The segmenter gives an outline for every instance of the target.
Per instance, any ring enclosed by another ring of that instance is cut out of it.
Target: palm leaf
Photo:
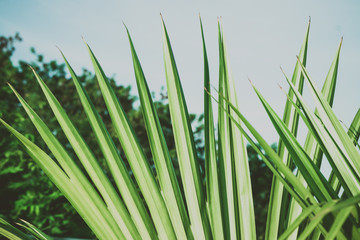
[[[33,239],[29,236],[25,234],[10,224],[2,218],[0,218],[0,234],[5,237],[9,239],[18,240],[30,240]]]
[[[223,48],[223,40],[221,30],[220,23],[218,20],[218,34],[219,56],[219,89],[218,112],[218,141],[219,175],[219,182],[222,187],[221,196],[222,216],[224,221],[225,235],[225,239],[237,239],[236,213],[234,191],[233,174],[231,161],[230,142],[229,122],[227,118],[228,105],[225,99],[227,99],[227,95],[224,84],[225,72]]]
[[[225,169],[227,197],[229,216],[233,210],[235,214],[235,221],[232,221],[233,226],[230,225],[232,238],[256,239],[256,236],[254,210],[253,203],[250,176],[247,153],[244,137],[241,132],[229,118],[230,117],[226,117],[218,119],[224,123],[218,123],[224,127],[219,129],[220,132],[227,132],[228,136],[224,135],[221,141],[230,143],[221,145],[221,152],[227,153],[231,153],[229,156],[223,155],[223,158]],[[220,92],[222,92],[235,107],[238,108],[237,98],[236,94],[234,81],[231,75],[229,60],[227,54],[226,46],[222,29],[219,33],[221,40],[220,53],[222,61],[223,70],[222,71],[223,75],[219,81],[222,86]],[[230,109],[230,114],[236,119],[238,118],[234,112]],[[235,233],[235,229],[236,227],[236,236]]]
[[[357,145],[359,147],[358,141],[360,136],[360,108],[359,108],[353,120],[349,129],[348,134],[353,141],[354,145]]]
[[[97,193],[91,184],[83,173],[75,163],[70,157],[63,147],[59,142],[54,136],[51,131],[41,119],[17,92],[10,84],[11,88],[28,114],[34,125],[37,129],[40,135],[46,143],[50,150],[53,154],[65,172],[70,178],[77,189],[78,189],[78,193],[84,197],[84,201],[83,203],[88,209],[92,209],[95,215],[100,215],[97,220],[104,229],[108,229],[107,224],[111,224],[114,229],[118,228],[114,218],[111,215],[107,207]]]
[[[322,92],[327,99],[331,106],[332,105],[335,93],[335,89],[337,77],[338,68],[340,52],[341,47],[342,43],[342,38],[339,45],[339,46],[334,59],[331,65],[323,86]],[[320,148],[312,134],[309,130],[304,146],[305,151],[320,169],[321,161],[323,154]],[[292,225],[292,221],[298,216],[301,211],[301,207],[294,201],[291,201],[290,205],[288,226]],[[305,180],[299,171],[297,173],[299,179],[306,185],[306,181]],[[297,231],[297,230],[293,232],[290,239],[296,239]],[[336,193],[338,192],[332,183],[330,181],[330,185],[334,188]],[[315,109],[315,114],[317,114],[317,109]]]
[[[290,131],[280,119],[274,111],[262,96],[258,90],[254,86],[254,89],[262,103],[279,135],[290,153],[294,162],[299,169],[302,174],[316,197],[321,201],[331,200],[333,198],[337,196],[325,178],[322,174],[317,166],[313,163],[311,158],[307,154]]]
[[[287,97],[283,120],[279,117],[255,86],[253,88],[280,137],[278,153],[271,147],[239,110],[222,24],[218,20],[219,80],[218,100],[210,93],[210,72],[203,26],[200,18],[204,68],[204,125],[205,169],[200,169],[190,118],[168,33],[163,20],[162,25],[165,72],[171,120],[175,141],[177,159],[171,159],[153,100],[129,31],[125,26],[130,45],[136,81],[147,133],[156,172],[152,172],[149,162],[120,103],[105,74],[90,47],[86,44],[111,121],[136,181],[132,180],[129,172],[100,116],[69,63],[63,56],[94,134],[111,173],[109,177],[105,174],[96,158],[56,98],[39,75],[34,71],[35,76],[54,114],[81,164],[71,157],[53,133],[25,100],[10,86],[50,151],[53,158],[4,121],[0,121],[19,141],[30,156],[65,196],[99,239],[257,239],[250,172],[246,146],[246,140],[274,175],[265,235],[265,239],[360,239],[358,210],[360,203],[360,155],[357,142],[360,134],[360,110],[356,115],[347,133],[331,108],[334,98],[341,42],[320,93],[306,69],[309,23],[291,81],[285,76],[290,88]],[[29,237],[0,218],[0,234],[12,239],[31,239]],[[31,224],[25,221],[18,225],[38,239],[52,239]],[[317,108],[313,112],[301,95],[305,78]],[[298,125],[300,117],[308,130],[307,139],[303,148],[297,139]],[[328,181],[320,170],[323,153],[333,169]],[[212,98],[218,105],[218,135],[216,143],[212,105]],[[183,189],[181,190],[172,161],[178,161]],[[205,170],[205,178],[200,174]]]
[[[171,158],[165,140],[156,111],[155,107],[152,100],[150,92],[132,41],[128,30],[127,30],[132,54],[135,74],[142,108],[145,121],[145,124],[148,135],[149,141],[155,164],[161,187],[164,192],[164,198],[174,229],[176,235],[178,239],[193,239],[192,233],[190,230],[190,222],[186,210],[185,205],[175,173]]]
[[[351,140],[340,123],[330,106],[326,99],[317,88],[312,80],[309,75],[302,63],[301,68],[304,74],[305,75],[313,96],[313,98],[316,104],[322,121],[328,130],[339,144],[345,155],[350,159],[350,163],[356,171],[360,175],[360,154],[353,145]]]
[[[104,199],[110,211],[126,237],[129,238],[137,238],[139,234],[130,216],[128,211],[107,177],[101,168],[94,155],[90,149],[82,138],[58,101],[48,88],[44,82],[36,72],[34,71],[35,76],[45,95],[53,112],[79,159],[81,161],[88,173],[94,183]]]
[[[101,150],[105,158],[117,186],[131,215],[132,215],[135,224],[142,239],[152,239],[157,238],[157,234],[150,218],[134,185],[129,175],[125,165],[118,152],[112,139],[94,106],[91,101],[70,65],[63,55],[66,64],[71,75],[88,119],[98,141]]]
[[[49,236],[44,233],[39,229],[30,223],[22,219],[21,220],[23,224],[18,223],[18,225],[19,225],[28,230],[32,235],[37,237],[38,239],[43,240],[53,240],[53,238]]]
[[[285,216],[288,211],[287,207],[288,201],[288,194],[284,191],[283,187],[275,176],[273,179],[270,195],[270,200],[267,218],[266,231],[265,235],[265,239],[276,239],[278,236],[279,229],[281,233],[286,226],[286,221]],[[292,134],[297,135],[298,127],[298,121],[299,117],[292,104],[287,100],[285,107],[283,118],[285,125],[290,129]],[[292,82],[301,93],[303,88],[304,77],[301,71],[300,63],[296,63],[292,78]],[[278,154],[288,166],[292,165],[290,152],[286,148],[281,138],[280,139],[278,145]],[[309,21],[306,33],[305,38],[301,47],[299,55],[305,66],[307,58],[308,39],[310,27],[310,21]],[[294,95],[289,89],[289,98],[295,100],[296,100]],[[290,211],[289,218],[291,219],[292,214]]]
[[[131,126],[114,92],[106,78],[106,77],[99,63],[88,45],[86,45],[88,49],[95,71],[100,88],[103,96],[118,138],[121,144],[141,191],[148,206],[156,229],[160,238],[174,238],[175,236],[174,230],[164,201],[162,197],[158,186],[150,169],[149,164]]]
[[[170,114],[172,122],[177,153],[180,169],[181,176],[183,183],[184,189],[192,230],[196,239],[207,239],[211,238],[211,230],[209,226],[209,221],[207,215],[203,187],[201,181],[199,165],[196,154],[193,136],[190,123],[189,116],[180,81],[178,72],[175,61],[167,31],[164,23],[162,20],[163,34],[163,39],[164,57],[166,78],[169,101]]]
[[[119,233],[116,229],[112,229],[109,225],[105,225],[101,220],[99,221],[99,216],[92,211],[94,209],[89,209],[88,206],[83,198],[84,197],[72,183],[68,177],[61,169],[47,154],[25,137],[14,129],[1,119],[0,121],[19,141],[23,146],[29,155],[41,168],[44,172],[50,179],[59,189],[69,201],[77,211],[79,214],[90,227],[94,232],[98,238],[103,239],[108,239],[123,238],[125,237],[121,231]],[[104,217],[101,215],[100,213],[100,217]]]
[[[334,138],[332,134],[329,133],[329,131],[317,117],[309,108],[301,96],[296,90],[293,86],[291,82],[287,81],[293,90],[297,97],[306,117],[307,118],[303,118],[309,129],[315,137],[317,141],[332,167],[343,186],[345,191],[349,196],[358,194],[360,187],[359,177],[349,162],[349,160]]]
[[[219,181],[218,172],[218,167],[216,153],[216,148],[214,128],[214,124],[212,108],[211,96],[206,92],[210,90],[210,78],[208,60],[202,23],[200,17],[200,23],[202,38],[203,47],[204,63],[204,111],[205,127],[204,131],[205,137],[205,158],[206,182],[207,202],[209,210],[209,216],[213,235],[214,239],[224,239],[223,218],[222,220],[221,208],[218,207],[221,206],[220,197]]]

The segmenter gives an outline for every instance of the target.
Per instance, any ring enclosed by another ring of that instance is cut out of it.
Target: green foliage
[[[27,132],[26,136],[43,148],[47,148],[29,119],[23,117],[23,109],[19,104],[6,83],[8,82],[19,91],[43,118],[55,135],[68,151],[71,156],[76,157],[58,125],[52,115],[48,114],[50,110],[35,81],[34,75],[28,65],[29,64],[45,79],[49,80],[47,83],[57,96],[62,96],[61,103],[66,110],[81,134],[87,141],[88,145],[94,150],[94,154],[99,157],[99,162],[106,173],[110,172],[101,154],[101,150],[96,147],[96,139],[93,132],[88,130],[89,126],[72,82],[65,70],[65,64],[60,64],[55,61],[46,62],[43,56],[36,53],[34,49],[30,49],[36,60],[28,63],[21,60],[17,66],[12,62],[11,57],[15,50],[15,44],[23,39],[17,34],[13,37],[0,37],[0,87],[0,117],[10,123],[22,132]],[[62,194],[53,184],[40,168],[32,161],[16,139],[10,136],[6,129],[0,128],[1,137],[0,142],[0,196],[0,216],[7,218],[12,221],[22,218],[30,220],[34,224],[49,234],[54,235],[81,237],[91,236],[87,226]],[[110,78],[111,85],[127,113],[147,157],[151,160],[151,153],[145,130],[141,109],[134,109],[133,104],[137,98],[129,93],[132,88],[116,85],[115,80]],[[110,133],[114,136],[109,116],[104,104],[106,103],[97,97],[101,94],[98,88],[95,77],[92,73],[84,69],[79,79],[90,97],[96,100],[94,104]],[[168,105],[167,106],[165,99],[155,102],[164,134],[173,156],[175,152]]]
[[[196,129],[205,131],[203,150],[198,151],[191,123],[195,118],[189,114],[167,29],[162,20],[165,71],[169,103],[167,111],[161,113],[170,113],[176,157],[168,146],[157,110],[158,106],[153,100],[129,31],[128,35],[144,123],[150,147],[142,146],[135,130],[139,125],[132,122],[132,115],[118,96],[118,92],[113,80],[107,78],[92,50],[85,44],[93,64],[100,89],[95,97],[88,92],[64,56],[65,63],[70,73],[83,108],[92,130],[80,135],[89,125],[78,123],[70,118],[70,113],[74,114],[73,104],[60,103],[51,89],[43,78],[44,72],[39,69],[32,69],[36,79],[55,117],[49,123],[45,123],[35,110],[44,111],[43,109],[32,108],[14,87],[9,85],[44,141],[36,144],[0,118],[1,124],[17,138],[27,153],[41,169],[40,174],[46,174],[72,205],[98,239],[279,239],[360,239],[358,207],[360,202],[360,157],[358,141],[360,124],[359,111],[347,133],[331,108],[333,102],[339,62],[340,43],[321,92],[315,85],[306,68],[309,27],[300,52],[291,81],[284,75],[290,87],[283,118],[279,117],[257,88],[253,87],[280,138],[277,151],[271,147],[240,111],[235,90],[235,82],[232,77],[222,25],[218,23],[219,37],[219,87],[216,99],[211,93],[208,61],[203,29],[201,25],[204,60],[204,116],[204,125]],[[307,83],[317,108],[313,112],[302,96],[303,82]],[[21,233],[1,218],[0,233],[15,238]],[[301,119],[305,124],[308,135],[304,147],[297,140],[298,123]],[[23,227],[39,239],[51,239],[33,225],[24,222]],[[217,102],[218,111],[217,142],[215,137],[212,98]],[[329,161],[332,172],[330,178],[326,179],[320,169],[322,161]],[[92,101],[101,95],[104,100],[103,108],[97,110]],[[54,130],[52,124],[56,118],[64,135]],[[122,148],[117,149],[110,132],[114,132]],[[15,166],[4,171],[4,175],[17,171]],[[31,211],[37,213],[40,208],[32,204]],[[265,207],[268,203],[268,211],[265,227]],[[69,141],[65,144],[61,142],[62,138]],[[201,164],[203,155],[206,161]],[[91,138],[87,144],[87,135]],[[152,155],[146,153],[149,148]],[[246,147],[247,140],[251,147]]]
[[[265,233],[267,212],[267,208],[269,204],[269,200],[271,185],[272,173],[258,154],[254,149],[254,148],[248,145],[247,148],[251,176],[251,180],[253,187],[252,189],[254,202],[254,206],[256,225],[256,234],[259,239],[264,239]],[[276,150],[276,144],[272,145],[274,150]]]

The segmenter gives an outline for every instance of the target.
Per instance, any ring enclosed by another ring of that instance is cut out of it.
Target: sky
[[[335,95],[334,111],[345,125],[349,126],[359,106],[360,94],[360,77],[358,73],[360,66],[360,2],[356,1],[309,0],[297,1],[243,1],[186,0],[182,1],[138,1],[108,0],[100,1],[68,0],[64,1],[34,0],[0,0],[0,34],[8,36],[19,32],[24,41],[17,45],[13,60],[34,60],[34,56],[30,53],[30,47],[35,47],[37,53],[43,54],[46,62],[55,59],[62,61],[61,56],[55,46],[59,46],[77,73],[81,74],[81,68],[93,69],[82,38],[83,36],[94,52],[107,75],[114,76],[118,84],[133,85],[133,95],[137,94],[129,44],[123,22],[127,25],[130,31],[150,89],[159,95],[162,87],[166,85],[163,58],[160,13],[162,13],[171,41],[189,111],[198,114],[203,112],[203,62],[199,16],[199,12],[202,18],[210,66],[210,76],[212,84],[216,86],[218,82],[217,17],[222,17],[226,42],[241,111],[269,143],[277,141],[278,137],[260,102],[247,79],[251,79],[278,114],[282,116],[286,98],[278,86],[289,88],[280,69],[280,65],[290,78],[296,62],[296,57],[304,38],[309,18],[311,17],[307,67],[312,77],[321,88],[342,36],[344,37],[341,53],[337,87]],[[305,86],[304,94],[309,104],[313,106],[312,100]],[[299,131],[304,135],[307,131]]]

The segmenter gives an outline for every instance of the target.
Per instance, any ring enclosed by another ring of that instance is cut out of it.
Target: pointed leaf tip
[[[29,64],[27,62],[28,68],[29,66],[34,73],[35,73],[35,71],[33,67]]]
[[[86,46],[88,46],[88,45],[84,37],[85,36],[81,36],[82,39]]]
[[[303,65],[303,64],[300,59],[298,55],[296,55],[297,61]]]
[[[288,101],[293,102],[293,101],[289,96],[287,92],[286,94],[286,92],[280,84],[278,84],[278,85],[280,89],[285,95],[287,97]]]
[[[123,20],[122,22],[127,32],[128,36],[129,38],[130,36],[130,34],[128,28],[124,22]]]
[[[60,46],[59,48],[56,44],[55,46],[58,50],[64,59],[65,59],[65,57],[61,49],[60,50]]]
[[[283,89],[283,88],[279,83],[278,86],[282,91]]]
[[[207,88],[205,86],[204,89],[210,96],[211,94]]]
[[[128,29],[124,21],[122,20],[121,20],[123,24],[127,31],[128,31]]]
[[[254,85],[252,81],[248,76],[247,78],[248,80],[253,87],[254,87]]]
[[[57,45],[55,45],[55,49],[56,47],[61,53],[60,47]]]
[[[8,84],[11,89],[16,96],[17,94],[17,92],[13,86],[8,82]]]
[[[281,70],[286,79],[288,79],[282,67],[280,65],[280,70]]]

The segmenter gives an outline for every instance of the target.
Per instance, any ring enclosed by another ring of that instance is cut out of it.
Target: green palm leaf
[[[0,218],[0,234],[5,237],[9,239],[18,240],[31,240],[32,238],[28,236],[16,228],[14,227],[2,218]]]
[[[24,228],[28,231],[34,236],[35,236],[40,240],[52,240],[54,239],[44,233],[39,229],[33,225],[26,221],[22,219],[21,218],[22,223],[19,223],[17,224]]]
[[[312,111],[308,107],[303,99],[290,82],[288,81],[289,85],[293,90],[297,97],[306,116],[307,119],[303,118],[308,127],[317,140],[317,141],[332,167],[343,186],[346,193],[350,196],[359,194],[359,177],[356,173],[343,151],[328,130]]]
[[[71,75],[83,106],[99,144],[99,146],[104,156],[117,186],[132,217],[142,239],[151,239],[158,238],[155,229],[138,193],[130,177],[123,161],[118,153],[110,135],[106,129],[105,126],[85,90],[77,78],[75,73],[63,55],[66,64]]]
[[[210,91],[210,78],[208,60],[203,28],[203,26],[200,17],[200,22],[202,38],[203,47],[204,63],[204,112],[205,130],[205,157],[206,183],[207,201],[210,221],[213,235],[214,239],[224,239],[224,235],[223,220],[220,207],[221,203],[219,184],[218,168],[216,150],[215,136],[214,127],[214,121],[213,117],[211,97],[207,91]]]
[[[163,39],[164,57],[166,78],[169,101],[170,114],[173,126],[174,135],[181,175],[183,183],[192,230],[196,239],[211,239],[211,230],[209,226],[209,221],[207,215],[202,183],[201,182],[199,165],[196,154],[193,136],[190,123],[189,116],[176,65],[169,38],[164,22],[162,20],[163,34]]]
[[[236,235],[231,238],[256,239],[255,220],[250,175],[246,146],[244,139],[244,137],[234,123],[227,117],[223,119],[229,123],[223,126],[227,129],[219,128],[219,131],[224,131],[229,133],[227,141],[230,143],[227,145],[222,145],[221,152],[230,152],[229,157],[223,157],[225,169],[226,182],[227,188],[229,213],[233,207],[235,214],[235,219]],[[238,104],[235,89],[235,84],[231,74],[230,66],[222,28],[220,33],[222,47],[220,47],[220,55],[222,55],[223,77],[218,81],[223,83],[222,91],[229,101],[238,109]],[[230,109],[230,115],[239,120],[237,115]]]
[[[358,141],[360,136],[360,108],[359,108],[353,120],[349,129],[348,134],[353,141],[354,145],[357,145],[359,147]]]
[[[10,86],[28,114],[34,125],[37,129],[40,135],[47,144],[47,145],[65,172],[70,178],[75,186],[78,190],[79,195],[84,197],[83,203],[88,209],[92,209],[94,215],[99,215],[97,221],[102,225],[104,229],[108,229],[107,225],[111,224],[114,229],[118,229],[115,219],[111,215],[107,207],[99,196],[86,177],[83,173],[75,163],[70,157],[63,147],[59,142],[54,136],[51,131],[41,119],[17,92],[11,85]],[[92,219],[95,220],[96,218]]]
[[[85,200],[83,199],[84,195],[78,193],[78,189],[73,185],[71,181],[68,177],[52,159],[44,152],[29,140],[14,129],[1,119],[0,121],[22,144],[25,149],[29,155],[41,168],[49,177],[50,179],[59,189],[69,201],[88,225],[100,239],[112,239],[119,238],[123,240],[124,236],[121,231],[119,232],[109,226],[104,225],[102,221],[98,221],[98,216],[92,211],[88,207]]]
[[[286,226],[286,221],[285,217],[288,211],[287,207],[288,201],[288,194],[284,190],[278,179],[274,177],[270,194],[270,200],[268,213],[267,217],[267,221],[265,237],[267,239],[276,239],[278,236],[278,231],[282,232],[284,227]],[[299,117],[292,104],[287,100],[285,107],[283,118],[284,123],[291,131],[296,137],[298,128]],[[304,77],[301,71],[300,63],[296,63],[292,78],[292,82],[301,93],[303,88]],[[278,154],[288,166],[292,166],[291,155],[284,145],[281,137],[278,144]],[[305,66],[307,58],[308,39],[310,27],[310,21],[309,21],[304,41],[301,47],[299,55]],[[291,90],[289,90],[289,98],[296,101],[295,97]],[[291,220],[292,216],[292,212],[290,212],[289,217]]]
[[[152,152],[161,187],[164,192],[164,198],[174,229],[176,235],[178,239],[193,239],[192,233],[190,230],[190,222],[185,207],[182,195],[176,177],[170,156],[155,108],[151,96],[150,91],[146,82],[145,77],[131,39],[129,32],[127,30],[132,54],[135,74],[141,103],[150,145]]]
[[[317,88],[313,82],[303,64],[301,64],[302,70],[307,79],[307,83],[309,83],[309,87],[312,91],[313,98],[317,106],[322,122],[337,141],[342,149],[344,154],[350,159],[350,163],[354,168],[359,175],[360,173],[360,153],[357,151],[348,135],[345,131],[343,127],[341,126],[340,122],[332,110],[329,104],[326,99]]]
[[[331,106],[332,105],[335,93],[335,89],[337,77],[338,66],[341,46],[343,41],[341,39],[337,52],[333,61],[331,65],[323,86],[322,92],[327,99]],[[323,154],[320,148],[312,134],[309,130],[304,146],[305,151],[320,169],[321,161]],[[301,207],[294,201],[291,201],[289,213],[289,217],[288,226],[292,225],[292,222],[297,216],[301,211]],[[297,172],[298,177],[306,186],[306,182],[301,173],[302,172]],[[296,239],[297,231],[294,232],[289,239]],[[334,188],[336,193],[338,192],[332,183],[329,181],[331,186]],[[317,109],[315,109],[315,114],[317,114]]]
[[[88,45],[86,45],[93,63],[98,82],[114,127],[129,163],[142,193],[147,204],[159,236],[160,239],[170,238],[174,238],[175,234],[171,222],[166,206],[160,192],[143,151],[125,114],[125,113],[117,99],[101,67],[90,48]]]
[[[129,238],[137,238],[139,234],[133,222],[129,217],[129,213],[124,204],[113,187],[98,163],[90,149],[82,138],[58,101],[45,84],[38,74],[34,70],[34,73],[45,95],[54,114],[78,157],[84,166],[86,170],[107,204],[110,211],[126,237]]]
[[[164,62],[171,120],[174,135],[177,158],[172,159],[162,130],[156,108],[130,34],[126,27],[143,116],[156,172],[152,172],[150,164],[118,99],[98,61],[89,46],[86,44],[104,100],[114,128],[121,145],[116,146],[92,102],[68,61],[62,54],[99,147],[110,170],[107,176],[92,152],[57,99],[38,74],[34,71],[35,76],[59,124],[78,159],[73,159],[46,124],[10,84],[10,86],[50,151],[49,155],[4,121],[0,121],[19,141],[30,156],[64,195],[99,239],[243,239],[256,240],[256,230],[253,198],[246,144],[248,142],[274,175],[268,211],[265,239],[360,239],[358,209],[360,205],[360,157],[358,141],[360,133],[360,110],[356,115],[348,131],[344,128],[332,109],[340,55],[341,41],[321,91],[318,90],[306,69],[309,23],[291,81],[285,76],[290,87],[282,120],[253,84],[253,88],[280,138],[278,153],[273,149],[240,111],[231,70],[222,24],[218,21],[219,75],[219,88],[216,99],[210,91],[210,72],[203,26],[200,18],[204,68],[204,125],[205,169],[201,169],[186,102],[168,33],[163,20],[162,25]],[[30,239],[30,237],[0,218],[0,234],[11,239]],[[52,239],[30,223],[24,221],[18,225],[37,239]],[[302,96],[304,78],[308,84],[317,108],[313,112]],[[304,147],[297,140],[298,124],[301,117],[308,134]],[[327,180],[320,169],[323,154],[330,163],[332,172]],[[217,140],[215,134],[212,100],[218,104]],[[118,150],[120,146],[123,150],[135,179],[135,184]],[[182,190],[173,165],[174,160],[179,163]]]

